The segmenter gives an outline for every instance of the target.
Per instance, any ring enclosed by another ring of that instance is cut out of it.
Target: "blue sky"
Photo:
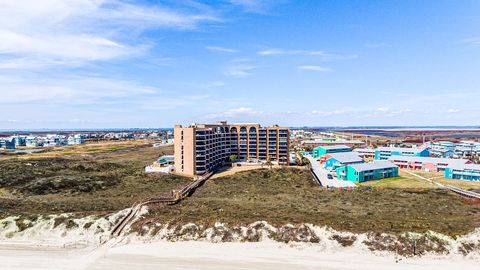
[[[380,1],[351,1],[333,0],[287,1],[234,0],[213,1],[45,0],[29,1],[0,0],[0,129],[138,127],[170,127],[177,123],[209,122],[221,120],[297,126],[429,125],[480,125],[480,1],[443,0],[427,1],[390,0]]]

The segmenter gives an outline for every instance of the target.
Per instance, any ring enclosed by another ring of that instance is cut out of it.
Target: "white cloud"
[[[380,107],[375,110],[378,112],[386,112],[390,111],[390,108],[386,107]]]
[[[263,50],[257,52],[258,55],[265,56],[314,56],[319,58],[323,60],[327,60],[331,61],[336,60],[345,60],[354,59],[358,57],[358,56],[354,54],[348,55],[333,54],[318,50],[291,50],[276,48],[267,49]]]
[[[473,37],[475,38],[470,38],[462,40],[462,43],[468,44],[474,46],[480,46],[480,38],[478,37]]]
[[[238,108],[230,109],[226,111],[219,113],[210,114],[205,117],[211,119],[230,118],[250,116],[258,116],[264,114],[262,113],[264,112],[255,110],[249,107],[240,107]]]
[[[208,50],[221,52],[228,53],[236,53],[237,51],[237,50],[229,48],[217,46],[207,46],[206,49]]]
[[[226,84],[225,82],[221,81],[212,81],[210,82],[201,82],[203,83],[195,82],[186,82],[182,84],[186,85],[190,87],[193,87],[205,90],[212,90],[212,89],[224,87]]]
[[[248,76],[252,75],[252,72],[250,72],[256,68],[256,67],[252,65],[236,65],[227,67],[224,73],[225,75],[234,77],[239,78],[247,77]]]
[[[310,71],[323,72],[328,72],[332,70],[330,69],[325,67],[313,65],[301,65],[303,66],[298,66],[297,69],[302,70]]]
[[[138,84],[134,82],[122,80],[116,80],[93,77],[79,77],[59,79],[31,78],[5,77],[0,77],[0,89],[4,89],[7,91],[2,91],[2,97],[0,100],[0,104],[14,104],[44,102],[54,103],[77,104],[84,103],[91,104],[108,101],[114,102],[116,99],[129,97],[155,94],[161,91],[153,87]]]
[[[269,49],[268,49],[256,52],[260,55],[266,56],[273,55],[315,55],[322,56],[326,55],[326,53],[322,51],[318,51],[300,50],[289,50],[275,48]]]
[[[135,56],[144,52],[149,47],[141,43],[134,44],[139,32],[146,29],[163,28],[192,29],[202,22],[219,21],[217,17],[205,11],[192,10],[181,12],[169,9],[161,5],[131,4],[126,1],[118,0],[46,0],[32,1],[2,0],[0,11],[0,68],[31,68],[44,67],[50,65],[77,65],[88,62],[114,59],[129,56]]]
[[[86,35],[43,35],[39,36],[22,34],[0,30],[0,54],[4,54],[24,55],[32,57],[47,63],[53,64],[67,61],[72,62],[81,60],[86,61],[107,60],[124,56],[132,53],[128,51],[135,50],[130,47],[102,37]],[[19,60],[24,61],[28,59],[23,57]],[[45,59],[38,59],[39,56]]]
[[[407,108],[408,109],[392,109],[388,107],[379,107],[372,111],[371,110],[367,110],[360,113],[366,117],[395,117],[403,115],[412,112],[412,110]]]
[[[230,0],[230,4],[242,7],[245,11],[255,13],[264,13],[275,5],[283,2],[279,0]]]
[[[322,117],[325,117],[335,115],[339,115],[347,113],[349,111],[343,110],[334,110],[322,111],[315,110],[311,111],[311,114]]]

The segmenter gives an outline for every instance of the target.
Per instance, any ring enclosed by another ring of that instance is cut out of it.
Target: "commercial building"
[[[380,147],[376,149],[375,150],[375,160],[386,160],[391,156],[417,156],[428,157],[429,153],[428,149],[424,147],[414,148],[391,147],[390,147]]]
[[[462,141],[456,145],[454,152],[454,156],[459,157],[472,157],[480,155],[480,144],[479,142],[467,141]]]
[[[221,122],[212,124],[197,124],[186,127],[179,125],[175,126],[174,131],[175,167],[177,173],[191,176],[194,175],[201,175],[210,172],[223,165],[233,156],[240,161],[264,162],[268,160],[274,163],[281,163],[288,164],[290,160],[289,151],[289,128],[285,127],[280,127],[276,125],[268,127],[262,127],[258,124],[227,124],[227,122]]]
[[[351,152],[352,150],[353,149],[345,145],[332,145],[330,146],[320,146],[313,149],[312,154],[313,157],[316,158],[323,156],[327,154],[337,153],[344,152]]]
[[[453,159],[441,158],[429,157],[407,156],[391,156],[387,160],[402,168],[417,170],[423,170],[427,171],[436,172],[444,171],[448,166],[457,165],[462,165],[471,163],[471,161],[464,159]]]
[[[386,161],[372,161],[374,162],[366,163],[351,164],[349,165],[340,167],[336,169],[337,179],[350,181],[355,182],[362,182],[381,179],[387,178],[394,177],[398,176],[398,166],[390,162]]]
[[[337,153],[327,154],[326,157],[325,168],[331,169],[335,169],[339,167],[345,166],[351,164],[363,163],[364,161],[359,155],[358,153],[352,152],[343,152],[341,153]]]
[[[476,164],[453,164],[455,165],[448,166],[445,170],[445,178],[447,178],[461,180],[480,181],[480,165]]]
[[[454,155],[456,146],[455,143],[448,141],[439,141],[437,142],[430,142],[429,147],[429,151],[431,156],[439,157],[448,158]]]
[[[371,148],[357,148],[353,150],[354,152],[358,153],[358,155],[364,159],[374,159],[375,157],[375,149]]]

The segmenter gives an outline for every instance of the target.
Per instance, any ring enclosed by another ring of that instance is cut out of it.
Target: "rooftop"
[[[434,163],[443,163],[451,165],[456,164],[466,164],[471,161],[465,159],[451,159],[445,158],[425,157],[404,156],[392,156],[387,159],[390,161],[394,160],[407,161],[429,162]]]
[[[394,168],[399,168],[396,165],[388,161],[383,161],[377,160],[379,161],[375,161],[367,163],[351,164],[352,165],[348,165],[353,168],[357,171],[359,172],[373,170],[381,169]]]
[[[332,158],[333,158],[342,163],[362,162],[363,162],[363,159],[357,154],[359,153],[351,152],[344,152],[342,153],[333,153],[328,155]]]
[[[174,162],[174,156],[172,155],[163,155],[165,156],[161,156],[158,160],[158,163],[167,163]]]
[[[463,170],[471,170],[480,171],[480,165],[478,164],[453,164],[449,166],[448,167],[452,169]]]
[[[400,147],[378,147],[377,150],[382,151],[400,152],[417,152],[415,153],[421,152],[427,149],[424,147],[416,147],[412,148]]]
[[[374,153],[375,151],[375,149],[371,148],[357,148],[352,151],[358,152],[369,153]]]
[[[327,150],[344,149],[352,149],[348,146],[344,145],[330,145],[326,146],[320,146],[316,148],[322,148]]]

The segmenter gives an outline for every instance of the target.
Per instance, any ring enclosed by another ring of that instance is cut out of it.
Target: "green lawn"
[[[399,173],[399,177],[390,178],[384,179],[365,182],[358,184],[360,186],[367,186],[383,188],[440,188],[439,186],[430,184],[429,182],[425,180],[410,174],[406,172],[407,170],[401,169]],[[468,189],[480,189],[480,182],[478,182],[459,180],[447,179],[443,177],[443,173],[439,172],[411,171],[410,172],[429,179],[432,178],[433,181],[454,186],[461,188]]]

